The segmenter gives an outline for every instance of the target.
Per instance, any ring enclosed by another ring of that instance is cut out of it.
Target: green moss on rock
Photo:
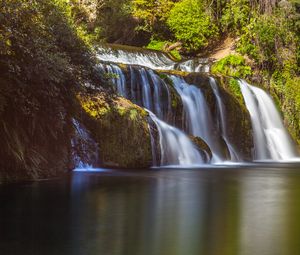
[[[86,114],[85,121],[97,143],[99,144],[100,160],[102,165],[108,167],[137,168],[144,168],[152,165],[152,158],[150,134],[147,120],[148,116],[147,112],[138,106],[133,104],[129,100],[119,97],[111,97],[104,93],[99,93],[95,95],[81,94],[77,96],[83,110]]]
[[[245,105],[243,97],[239,88],[238,83],[232,82],[233,78],[228,78],[224,77],[219,79],[220,89],[222,96],[226,109],[226,117],[228,125],[227,130],[230,139],[238,150],[244,155],[246,159],[250,160],[252,158],[251,154],[252,154],[251,150],[253,146],[252,128],[250,115]],[[229,84],[231,79],[231,85]]]

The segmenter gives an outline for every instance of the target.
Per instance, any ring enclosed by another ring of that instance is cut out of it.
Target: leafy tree
[[[155,25],[157,23],[166,21],[172,8],[174,4],[174,1],[170,0],[159,0],[161,1],[153,0],[134,0],[132,1],[133,7],[133,15],[138,18],[144,21],[145,23],[143,28],[149,31],[152,31],[152,29]]]
[[[167,20],[167,23],[171,31],[174,32],[176,39],[182,42],[186,48],[190,51],[196,50],[203,47],[207,46],[209,44],[209,40],[217,36],[218,34],[218,30],[216,26],[212,21],[211,16],[205,11],[205,7],[202,1],[196,0],[182,0],[174,5]]]
[[[228,1],[222,12],[221,24],[223,28],[223,29],[231,31],[239,32],[242,28],[248,24],[251,17],[251,11],[250,4],[249,0],[230,0],[232,1]]]

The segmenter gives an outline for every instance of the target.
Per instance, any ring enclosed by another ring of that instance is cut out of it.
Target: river
[[[199,169],[179,169],[157,168],[146,170],[99,170],[74,172],[60,179],[0,186],[0,250],[2,255],[97,255],[236,255],[293,255],[300,254],[300,202],[300,164],[251,164],[249,165],[215,166]]]

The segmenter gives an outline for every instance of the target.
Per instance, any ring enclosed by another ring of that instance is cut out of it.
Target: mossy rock
[[[151,141],[148,123],[147,121],[148,113],[140,107],[121,97],[113,97],[104,93],[92,94],[94,95],[84,94],[79,94],[77,97],[85,114],[84,121],[92,134],[94,138],[99,145],[100,160],[101,165],[108,167],[133,168],[144,168],[152,166],[152,160]]]
[[[163,75],[164,74],[175,75],[184,77],[189,75],[191,73],[179,70],[156,70],[158,73]]]
[[[177,127],[181,129],[183,128],[183,104],[180,95],[179,95],[174,87],[173,81],[171,80],[167,74],[168,73],[158,73],[160,77],[167,85],[169,89],[171,100],[172,116],[170,116],[168,117],[168,121],[171,125],[175,125]]]
[[[229,80],[233,78],[227,77],[215,77],[218,82],[220,90],[221,95],[226,109],[226,117],[228,125],[227,130],[230,141],[235,147],[243,156],[245,160],[251,160],[252,158],[253,139],[252,132],[252,127],[250,115],[245,105],[243,97],[241,98],[228,87]]]
[[[198,150],[206,159],[206,163],[208,163],[211,161],[213,154],[212,156],[212,152],[210,148],[204,140],[199,137],[191,136],[189,136],[189,137],[196,146]]]

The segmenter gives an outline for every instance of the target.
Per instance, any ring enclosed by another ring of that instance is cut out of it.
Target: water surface
[[[209,169],[157,169],[138,171],[75,172],[61,179],[21,184],[0,186],[0,250],[2,255],[46,255],[95,255],[236,255],[300,255],[300,167],[259,165],[255,166]]]

